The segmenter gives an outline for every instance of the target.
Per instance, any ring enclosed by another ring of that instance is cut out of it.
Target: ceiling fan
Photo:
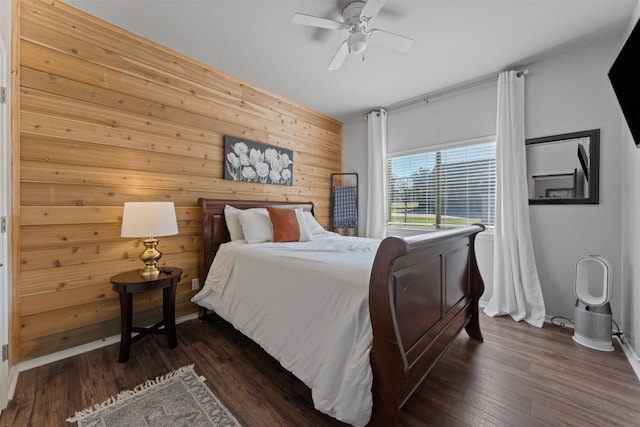
[[[349,31],[349,35],[339,48],[328,68],[330,70],[338,70],[349,53],[358,54],[363,52],[367,47],[369,39],[400,51],[405,52],[411,47],[413,40],[409,38],[378,29],[368,29],[369,22],[375,17],[388,0],[368,0],[367,2],[361,1],[353,1],[344,8],[342,14],[344,22],[298,13],[294,14],[292,22],[296,24],[305,25],[333,30],[341,30],[345,29]]]

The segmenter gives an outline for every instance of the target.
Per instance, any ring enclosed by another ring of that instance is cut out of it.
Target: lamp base
[[[144,267],[146,268],[140,270],[140,276],[150,279],[152,279],[157,278],[160,272],[156,267]]]
[[[148,238],[142,241],[146,249],[140,254],[140,258],[145,264],[145,268],[139,272],[141,276],[147,278],[154,278],[159,275],[160,271],[157,267],[157,262],[163,254],[156,249],[159,240],[154,238]]]

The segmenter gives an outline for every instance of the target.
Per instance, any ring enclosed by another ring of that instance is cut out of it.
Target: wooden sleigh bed
[[[482,224],[442,231],[406,238],[388,237],[380,243],[372,267],[369,285],[369,312],[373,334],[370,358],[373,380],[372,394],[373,408],[368,427],[396,426],[400,409],[448,347],[463,329],[474,339],[482,341],[478,315],[478,302],[485,288],[477,266],[474,245],[476,234],[484,230]],[[205,277],[221,244],[230,241],[223,208],[228,204],[240,209],[273,206],[284,208],[303,207],[313,213],[313,203],[267,202],[199,199],[203,212],[203,258],[200,277]],[[201,309],[201,319],[206,315],[206,309]]]

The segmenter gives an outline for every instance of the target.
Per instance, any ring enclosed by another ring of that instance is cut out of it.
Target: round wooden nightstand
[[[163,334],[167,336],[169,348],[175,348],[177,344],[175,321],[175,300],[176,290],[183,269],[172,267],[163,267],[157,278],[146,278],[141,276],[138,270],[129,271],[111,277],[110,281],[113,285],[112,289],[119,293],[121,312],[121,336],[119,362],[125,362],[129,360],[130,345],[149,334]],[[136,327],[132,326],[133,293],[143,292],[163,288],[163,320],[148,328]],[[134,337],[130,336],[134,332],[140,333]],[[161,325],[165,328],[160,329]]]

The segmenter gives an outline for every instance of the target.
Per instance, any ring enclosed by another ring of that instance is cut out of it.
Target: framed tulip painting
[[[224,140],[224,179],[236,181],[291,186],[293,181],[293,154],[291,150],[275,147],[269,145],[225,135]]]

